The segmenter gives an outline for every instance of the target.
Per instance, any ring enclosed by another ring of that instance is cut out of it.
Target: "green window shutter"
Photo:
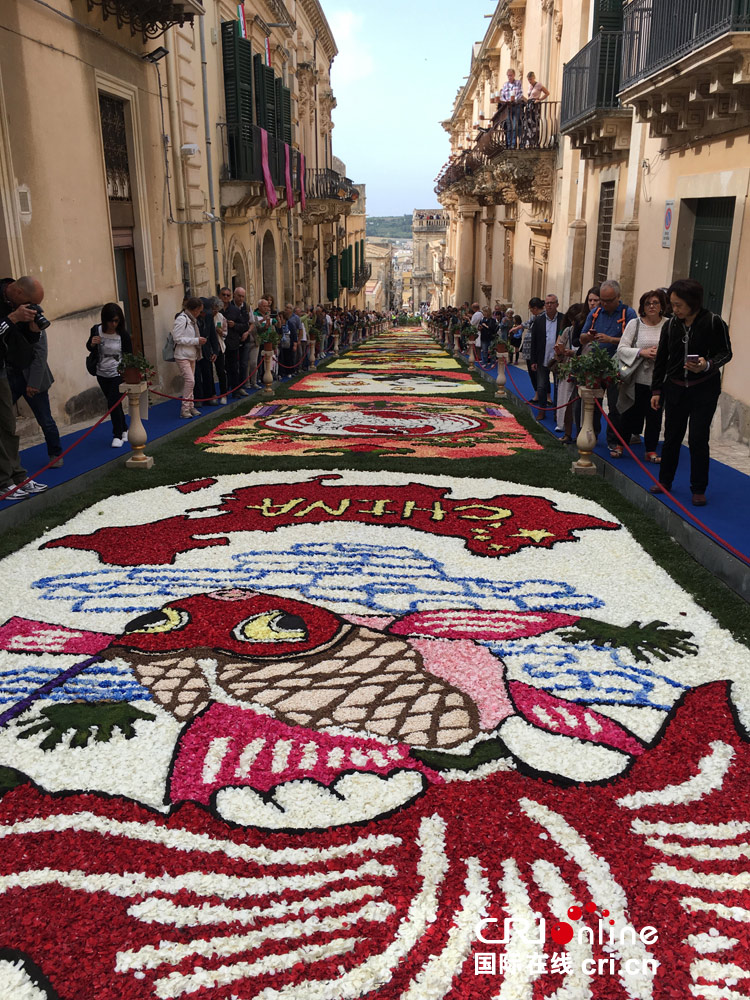
[[[355,257],[355,280],[359,279],[361,269],[360,258],[360,244],[358,240],[354,245]]]
[[[339,298],[339,288],[338,275],[339,261],[337,255],[331,255],[328,260],[327,265],[327,296],[330,303]]]
[[[256,120],[258,125],[266,130],[271,135],[276,136],[277,119],[275,79],[272,68],[265,66],[261,55],[257,54],[253,57],[254,67]]]
[[[291,145],[293,141],[292,116],[292,108],[291,91],[289,87],[282,86],[281,91],[281,97],[283,109],[284,121],[284,132],[282,137],[284,141]]]
[[[222,50],[226,119],[228,127],[228,143],[231,175],[237,179],[247,179],[251,174],[253,162],[252,136],[253,116],[253,78],[252,47],[249,41],[240,37],[238,21],[222,22]]]
[[[350,287],[355,284],[354,259],[354,248],[350,245],[347,250],[348,260],[348,271],[350,282]]]
[[[600,30],[609,31],[621,31],[623,28],[623,0],[596,0],[595,4],[592,35],[596,35]]]
[[[282,141],[291,145],[292,139],[291,114],[291,93],[289,88],[285,87],[281,78],[276,78],[275,83],[275,102],[277,118],[277,129],[276,136]]]

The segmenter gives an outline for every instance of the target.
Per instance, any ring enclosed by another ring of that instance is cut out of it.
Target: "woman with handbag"
[[[121,396],[119,387],[122,382],[122,377],[118,369],[123,354],[132,352],[132,341],[126,327],[123,311],[117,303],[107,303],[101,309],[101,323],[92,327],[86,346],[89,354],[86,360],[86,367],[90,374],[95,375],[105,398],[108,408],[112,407]],[[113,431],[112,448],[121,448],[127,439],[127,427],[121,402],[110,413]]]
[[[667,308],[666,296],[660,288],[646,292],[640,299],[637,319],[632,320],[626,325],[615,355],[619,364],[621,382],[617,405],[621,418],[621,433],[624,440],[629,443],[632,435],[639,435],[644,431],[645,461],[659,464],[661,460],[656,451],[662,423],[662,408],[651,409],[651,388],[655,359]]]
[[[718,316],[703,307],[703,286],[693,279],[678,279],[669,287],[668,294],[673,316],[663,327],[655,360],[651,401],[652,408],[658,409],[663,401],[665,412],[665,431],[658,485],[651,487],[652,494],[670,491],[679,460],[682,442],[689,424],[688,443],[690,455],[690,481],[693,506],[705,506],[710,464],[709,436],[711,424],[721,392],[721,370],[733,357],[727,324]]]
[[[185,302],[183,310],[175,318],[172,333],[175,344],[175,360],[183,380],[181,392],[181,407],[180,418],[187,419],[201,414],[194,404],[195,369],[196,361],[201,357],[203,346],[206,342],[206,338],[202,336],[198,324],[198,318],[203,311],[203,303],[200,298],[190,297]]]

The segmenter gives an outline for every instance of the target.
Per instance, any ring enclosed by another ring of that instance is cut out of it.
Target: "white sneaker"
[[[122,438],[123,443],[128,441],[128,432],[127,430],[123,433]]]
[[[46,491],[49,487],[45,484],[40,483],[30,479],[23,487],[23,490],[29,495],[34,495]]]
[[[123,439],[115,437],[112,441],[111,446],[113,448],[119,448],[123,447]]]
[[[222,396],[221,398],[220,396],[219,402],[222,406],[227,404],[227,398],[226,396]]]

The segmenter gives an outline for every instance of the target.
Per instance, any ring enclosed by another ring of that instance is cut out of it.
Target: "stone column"
[[[475,220],[480,206],[468,205],[470,206],[459,206],[458,212],[459,220],[456,268],[456,304],[460,306],[465,301],[471,303],[474,299],[475,277]]]

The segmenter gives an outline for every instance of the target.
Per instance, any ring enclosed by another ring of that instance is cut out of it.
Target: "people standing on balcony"
[[[123,378],[119,372],[119,363],[123,354],[132,352],[133,348],[130,334],[127,330],[123,311],[117,303],[107,303],[101,308],[101,323],[92,327],[86,346],[89,352],[96,355],[96,378],[105,397],[108,408],[114,405],[121,396],[119,388]],[[112,448],[121,448],[127,439],[127,427],[121,402],[110,413],[113,432]]]
[[[506,147],[511,148],[517,148],[518,143],[523,99],[522,81],[516,79],[515,69],[510,68],[507,72],[507,82],[501,87],[500,98],[500,111],[505,111],[504,118],[504,125],[506,137]]]
[[[662,407],[653,410],[650,405],[654,365],[662,327],[665,323],[666,297],[661,289],[647,291],[640,299],[637,319],[628,323],[618,346],[616,356],[620,366],[621,383],[619,388],[618,407],[622,437],[627,442],[644,431],[645,460],[656,464],[661,461],[656,452],[662,423]]]
[[[548,293],[544,302],[544,312],[537,316],[531,327],[531,344],[530,357],[532,369],[536,376],[536,403],[541,407],[554,406],[550,390],[550,373],[555,357],[555,346],[565,325],[565,316],[558,311],[558,297],[553,293]]]
[[[523,133],[521,145],[525,148],[538,148],[540,144],[540,122],[541,114],[539,104],[549,97],[549,90],[536,79],[534,72],[530,71],[527,75],[527,79],[529,87],[523,118]]]
[[[194,404],[193,396],[195,381],[195,366],[206,340],[202,335],[197,322],[203,310],[203,304],[200,298],[190,297],[185,301],[183,310],[175,318],[172,334],[175,345],[174,358],[182,377],[183,383],[180,391],[181,405],[180,418],[187,419],[201,414]]]
[[[692,279],[679,279],[669,287],[669,299],[674,316],[662,326],[654,367],[651,404],[655,410],[664,402],[665,430],[658,486],[651,487],[652,494],[671,490],[679,459],[682,442],[689,425],[688,440],[691,467],[690,480],[693,506],[705,506],[710,464],[709,441],[710,428],[721,391],[721,368],[733,358],[727,323],[703,307],[703,285]]]
[[[636,311],[621,301],[621,286],[615,279],[608,279],[600,285],[600,305],[590,312],[582,331],[580,341],[583,348],[595,344],[603,348],[610,356],[614,356],[626,326],[632,320],[637,318]],[[607,390],[608,418],[606,437],[611,457],[619,459],[624,451],[614,430],[620,431],[619,413],[617,409],[617,401],[619,390],[617,385],[610,385]]]

